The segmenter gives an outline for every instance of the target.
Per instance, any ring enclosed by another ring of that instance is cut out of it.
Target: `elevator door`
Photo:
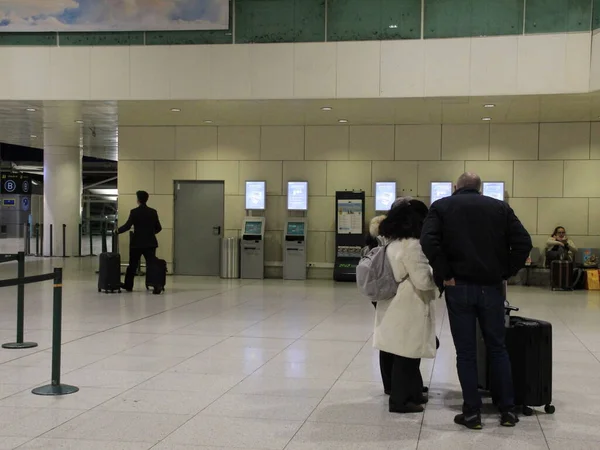
[[[219,276],[220,258],[220,242],[224,229],[224,181],[174,181],[174,271],[176,275]]]

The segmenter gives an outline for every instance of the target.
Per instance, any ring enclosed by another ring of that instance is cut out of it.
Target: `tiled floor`
[[[41,345],[32,350],[0,350],[0,449],[145,450],[284,449],[288,450],[469,449],[600,449],[600,292],[554,293],[534,288],[509,288],[511,302],[521,307],[523,315],[550,320],[554,326],[554,403],[558,411],[551,417],[542,412],[523,419],[516,429],[500,428],[494,414],[485,415],[482,433],[457,428],[451,421],[461,402],[454,361],[454,353],[443,303],[439,302],[437,314],[441,348],[435,361],[423,361],[422,370],[431,387],[430,402],[423,415],[389,415],[379,378],[377,356],[370,343],[374,311],[351,284],[335,285],[328,281],[284,282],[277,280],[245,282],[195,278],[170,278],[166,295],[154,296],[139,291],[132,294],[106,295],[95,292],[94,258],[66,259],[63,317],[63,381],[81,387],[80,393],[54,398],[31,395],[30,388],[49,382],[52,296],[51,283],[26,286],[26,338]],[[15,288],[0,289],[0,337],[4,343],[15,339]],[[27,264],[27,274],[42,273],[63,260],[32,260]],[[12,263],[0,265],[0,278],[12,278],[17,268]]]

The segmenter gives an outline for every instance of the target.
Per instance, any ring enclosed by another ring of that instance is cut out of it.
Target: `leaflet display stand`
[[[364,245],[364,236],[365,226],[364,222],[365,210],[365,193],[352,191],[337,191],[336,196],[336,240],[334,272],[333,277],[335,281],[356,281],[356,267],[360,260],[361,250]]]

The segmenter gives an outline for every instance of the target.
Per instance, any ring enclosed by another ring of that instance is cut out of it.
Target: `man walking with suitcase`
[[[132,210],[126,223],[117,230],[119,234],[125,233],[133,227],[134,231],[130,243],[130,250],[129,265],[126,272],[123,288],[130,293],[133,289],[135,276],[142,256],[143,256],[148,267],[156,258],[156,250],[158,246],[156,235],[162,230],[157,211],[147,206],[149,195],[146,191],[138,191],[136,194],[138,207]]]
[[[514,394],[510,361],[505,345],[504,299],[503,282],[523,268],[532,248],[531,238],[508,204],[480,194],[482,180],[474,173],[464,173],[458,180],[454,195],[437,201],[432,204],[422,230],[421,245],[433,268],[435,277],[445,292],[451,330],[457,354],[457,368],[463,394],[463,413],[456,416],[454,422],[472,429],[481,429],[481,414],[482,401],[478,388],[476,326],[479,321],[491,363],[492,386],[501,414],[501,425],[512,427],[519,421],[514,408]]]

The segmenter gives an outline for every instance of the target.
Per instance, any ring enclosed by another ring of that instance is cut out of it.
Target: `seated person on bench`
[[[553,233],[546,243],[546,263],[548,267],[553,260],[561,259],[561,254],[564,259],[571,261],[574,261],[574,256],[578,249],[575,245],[572,240],[568,238],[564,227],[559,226],[555,228]]]

